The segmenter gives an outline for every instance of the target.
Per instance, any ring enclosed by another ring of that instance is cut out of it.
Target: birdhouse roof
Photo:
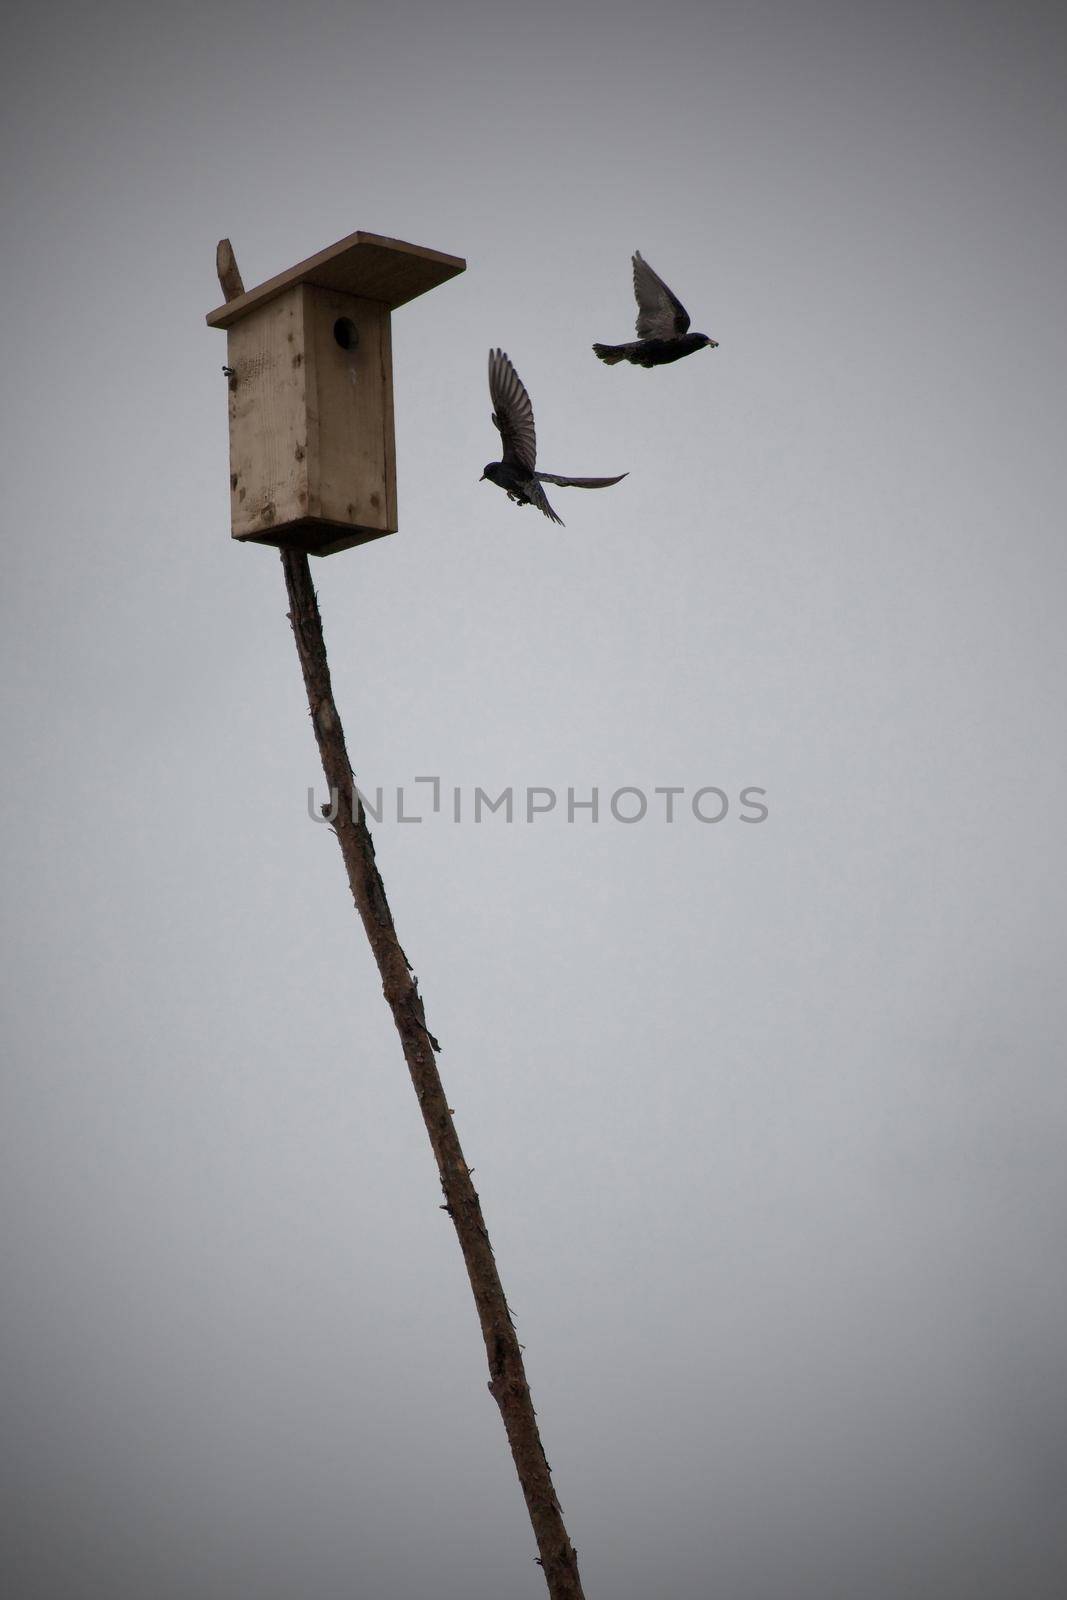
[[[256,308],[301,281],[383,303],[392,309],[404,304],[464,271],[466,260],[409,243],[364,232],[355,232],[319,253],[246,292],[206,315],[208,326],[226,328]]]

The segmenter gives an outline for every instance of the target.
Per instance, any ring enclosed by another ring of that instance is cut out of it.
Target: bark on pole
[[[436,1062],[437,1042],[429,1031],[417,981],[398,939],[345,743],[341,722],[333,696],[320,614],[305,552],[285,549],[281,553],[293,629],[312,720],[332,805],[336,796],[335,831],[339,841],[353,899],[371,946],[437,1163],[447,1211],[454,1224],[466,1266],[486,1348],[490,1391],[499,1407],[526,1504],[551,1600],[584,1600],[575,1551],[566,1530],[543,1449],[522,1357],[476,1192],[452,1118]],[[229,301],[245,291],[228,238],[217,246],[217,270],[224,297]]]

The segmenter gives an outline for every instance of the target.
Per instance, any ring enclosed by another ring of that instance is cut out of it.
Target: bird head
[[[488,480],[495,483],[499,483],[499,474],[502,463],[498,462],[494,462],[486,465],[479,481]]]
[[[702,347],[714,348],[718,347],[718,341],[704,334],[698,334],[697,337],[701,342]]]

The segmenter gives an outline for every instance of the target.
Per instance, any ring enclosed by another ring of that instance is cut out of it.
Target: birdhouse
[[[464,259],[358,231],[315,256],[231,300],[206,316],[209,326],[227,329],[228,355],[231,520],[232,537],[324,555],[397,531],[397,520],[390,312],[466,269]]]

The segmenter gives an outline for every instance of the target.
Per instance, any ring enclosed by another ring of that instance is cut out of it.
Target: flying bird
[[[719,342],[702,333],[689,333],[690,317],[680,301],[640,254],[636,251],[633,256],[634,289],[638,307],[636,323],[637,341],[620,345],[592,344],[593,351],[605,363],[612,365],[624,360],[648,368],[676,361],[702,348],[715,348]]]
[[[497,348],[489,353],[488,371],[490,395],[493,408],[492,420],[501,435],[504,459],[486,465],[482,477],[500,486],[516,504],[533,504],[553,522],[563,526],[541,487],[544,482],[570,487],[601,488],[617,484],[627,473],[612,477],[579,478],[536,471],[536,438],[532,405],[525,387],[506,354]]]

